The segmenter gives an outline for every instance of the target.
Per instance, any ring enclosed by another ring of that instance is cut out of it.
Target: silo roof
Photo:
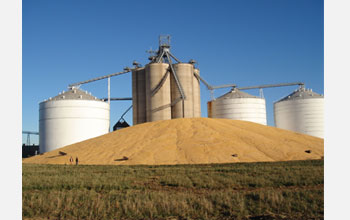
[[[236,88],[233,89],[229,92],[217,98],[218,99],[227,99],[244,98],[259,98],[259,97],[251,95],[247,93],[241,91]]]
[[[304,99],[315,98],[323,98],[323,95],[321,95],[312,91],[311,89],[300,88],[278,101],[276,103],[278,102],[290,100]]]
[[[48,101],[65,100],[101,100],[96,97],[90,94],[86,91],[76,88],[72,88],[71,90],[65,91],[54,97],[48,100]]]

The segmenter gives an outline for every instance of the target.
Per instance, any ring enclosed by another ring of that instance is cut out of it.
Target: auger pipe
[[[213,87],[201,77],[201,76],[196,73],[194,73],[195,75],[196,76],[205,84],[208,89],[209,90],[213,90]]]
[[[172,53],[168,52],[168,53],[173,59],[179,63],[181,63],[181,61],[175,57]]]
[[[212,85],[212,89],[229,88],[227,87],[236,87],[236,84],[227,84],[227,85],[213,86]]]
[[[120,118],[121,119],[124,117],[133,106],[132,104],[122,115]]]
[[[157,57],[155,62],[158,63],[160,63],[165,53],[165,52],[166,51],[162,50],[160,55]]]
[[[115,76],[123,74],[130,72],[134,69],[137,69],[135,68],[131,69],[129,68],[125,70],[120,72],[114,73],[107,75],[95,78],[88,80],[87,80],[80,82],[74,83],[69,85],[68,87],[71,88],[75,86],[79,86],[79,85],[88,83],[104,79],[106,78]]]
[[[132,100],[132,97],[127,97],[123,98],[110,98],[110,101],[121,101]],[[102,101],[108,101],[108,98],[101,98]]]
[[[286,83],[272,84],[268,84],[256,86],[242,87],[236,89],[243,90],[254,89],[267,88],[276,87],[291,86],[295,85],[304,86],[304,83],[302,82],[296,82],[292,83]]]
[[[22,131],[22,134],[28,134],[39,135],[39,132],[26,131]]]
[[[180,92],[180,94],[183,100],[187,98],[186,97],[184,93],[183,89],[180,83],[176,73],[173,67],[173,65],[169,56],[167,52],[166,51],[166,55],[168,59],[170,68],[171,68],[171,70],[175,79],[175,80]]]

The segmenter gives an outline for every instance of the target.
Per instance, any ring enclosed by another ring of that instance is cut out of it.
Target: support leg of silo
[[[263,89],[261,87],[259,90],[260,95],[259,93],[260,97],[260,98],[264,98],[263,91]]]
[[[109,125],[108,126],[109,130],[108,130],[110,133],[110,110],[111,112],[110,103],[110,77],[108,77],[108,98],[109,112]]]
[[[27,137],[27,146],[31,145],[30,144],[30,134],[28,132]]]

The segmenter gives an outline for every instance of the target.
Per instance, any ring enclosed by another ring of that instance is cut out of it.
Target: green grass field
[[[41,165],[23,164],[22,195],[23,219],[159,219],[323,219],[324,213],[324,164],[323,160],[299,161],[267,163],[249,163],[202,165],[148,166],[119,166],[57,165]]]

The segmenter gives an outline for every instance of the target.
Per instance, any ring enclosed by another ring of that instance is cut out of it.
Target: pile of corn
[[[145,164],[150,165],[173,164],[196,164],[219,163],[275,161],[318,159],[324,156],[324,140],[319,138],[250,122],[226,119],[200,118],[186,118],[152,122],[141,124],[113,132],[49,152],[29,158],[23,159],[23,163],[56,164],[69,164],[71,157],[79,159],[79,164],[99,164],[128,165]]]

